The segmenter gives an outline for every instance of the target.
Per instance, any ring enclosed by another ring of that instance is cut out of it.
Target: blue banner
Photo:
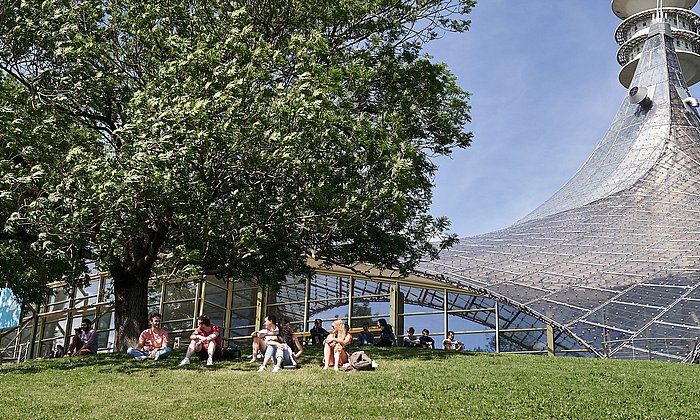
[[[19,326],[21,322],[21,306],[17,299],[9,288],[0,288],[0,329],[14,328]]]

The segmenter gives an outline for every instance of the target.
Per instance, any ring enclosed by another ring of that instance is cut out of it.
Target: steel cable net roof
[[[528,325],[535,318],[558,327],[557,346],[566,348],[585,347],[594,355],[613,358],[688,361],[694,353],[700,334],[700,121],[696,111],[683,103],[689,95],[667,25],[657,22],[646,42],[631,86],[646,87],[652,106],[646,109],[625,99],[605,136],[575,176],[551,198],[516,224],[504,230],[464,239],[439,260],[419,267],[426,273],[443,277],[446,282],[480,292],[486,296],[511,305],[516,316],[508,322]],[[541,334],[515,336],[517,342],[532,348],[542,339]]]

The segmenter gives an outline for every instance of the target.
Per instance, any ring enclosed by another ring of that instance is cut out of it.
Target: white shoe
[[[146,360],[147,358],[148,357],[143,355],[141,356],[136,356],[134,359],[139,362],[142,362]]]
[[[190,364],[190,360],[188,358],[184,358],[179,364],[179,366],[185,366]]]
[[[154,362],[155,361],[159,360],[160,353],[158,352],[156,352],[153,358]]]
[[[206,362],[207,367],[208,366],[212,366],[213,365],[213,361],[212,358],[208,358]]]
[[[272,370],[273,373],[278,372],[282,369],[280,368],[282,367],[275,365]]]
[[[264,372],[266,368],[266,366],[265,365],[261,365],[258,369],[257,371],[260,372]]]

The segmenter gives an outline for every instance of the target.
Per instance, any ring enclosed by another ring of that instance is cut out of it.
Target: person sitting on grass
[[[447,331],[447,337],[443,341],[443,350],[450,350],[461,351],[465,344],[461,341],[455,341],[455,336],[453,331]]]
[[[364,322],[362,326],[363,330],[357,335],[356,340],[357,344],[362,345],[374,345],[374,334],[369,331],[369,322]]]
[[[294,332],[289,319],[284,319],[281,324],[279,336],[268,341],[267,349],[262,363],[258,370],[260,372],[264,372],[267,365],[272,359],[276,361],[275,365],[272,370],[273,373],[279,371],[285,366],[297,367],[297,360],[304,351],[302,346]],[[297,352],[293,352],[292,345],[296,348]]]
[[[68,348],[68,350],[65,356],[88,355],[97,353],[97,332],[91,328],[92,322],[91,320],[86,318],[81,321],[81,328],[75,329],[75,333],[70,342]]]
[[[53,358],[59,358],[63,357],[65,353],[64,348],[62,345],[58,344],[53,352]]]
[[[328,335],[328,331],[323,328],[321,319],[316,319],[314,322],[314,326],[310,330],[310,339],[312,345],[317,344],[323,344],[323,342]]]
[[[327,370],[329,366],[333,366],[335,370],[339,370],[339,368],[348,362],[349,355],[348,352],[349,347],[352,342],[352,335],[349,333],[345,324],[341,319],[335,319],[332,324],[332,330],[324,341],[324,365],[323,369]]]
[[[381,334],[379,341],[374,345],[378,346],[396,346],[396,337],[394,333],[391,325],[387,324],[386,320],[382,318],[377,321],[377,325],[382,329]]]
[[[198,319],[198,326],[190,337],[190,343],[187,350],[185,358],[180,362],[179,366],[189,365],[192,354],[196,354],[200,360],[206,359],[206,366],[212,366],[214,360],[220,360],[223,354],[222,343],[222,339],[219,327],[212,324],[209,318],[202,314]]]
[[[279,328],[277,325],[277,318],[273,315],[267,315],[264,320],[264,328],[256,332],[252,332],[252,353],[250,363],[256,362],[259,353],[266,353],[269,341],[277,338],[279,334]]]
[[[155,360],[164,359],[170,354],[172,350],[168,345],[168,332],[160,328],[162,318],[160,313],[153,313],[150,317],[150,327],[141,333],[136,347],[129,347],[126,352],[137,361],[143,361],[149,359]]]
[[[415,335],[415,330],[412,326],[407,329],[407,333],[403,338],[403,346],[406,347],[416,348],[421,347],[419,339]]]
[[[434,341],[432,337],[430,337],[430,333],[428,329],[423,329],[422,331],[422,335],[418,338],[420,346],[424,348],[430,349],[434,349]]]
[[[49,347],[46,352],[44,356],[45,359],[60,358],[64,356],[64,350],[63,346],[59,344],[60,345],[57,345],[55,351],[53,348]]]

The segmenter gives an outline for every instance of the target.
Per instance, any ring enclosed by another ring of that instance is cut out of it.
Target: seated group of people
[[[430,333],[428,329],[423,329],[420,337],[415,337],[415,330],[412,326],[407,329],[407,334],[403,338],[403,347],[421,348],[434,349],[434,345],[435,343],[432,337],[430,337]]]
[[[428,329],[423,329],[420,337],[415,337],[415,330],[412,326],[407,329],[407,335],[404,336],[403,341],[404,347],[410,347],[434,349],[435,342],[431,336],[430,338],[430,333]],[[444,350],[454,350],[459,351],[463,350],[464,342],[455,340],[455,336],[453,331],[448,331],[447,336],[442,342]]]
[[[178,366],[185,366],[190,364],[192,355],[196,355],[201,360],[206,360],[206,365],[211,366],[213,362],[222,358],[223,354],[223,343],[220,328],[212,323],[206,315],[202,315],[197,318],[197,327],[189,337],[190,341],[185,356]],[[162,317],[160,313],[152,313],[149,319],[150,327],[140,334],[137,345],[127,349],[127,353],[137,361],[154,360],[161,360],[167,358],[172,351],[169,344],[167,331],[161,328]]]
[[[367,322],[363,323],[363,329],[353,340],[355,344],[362,345],[387,346],[396,346],[396,337],[391,326],[387,323],[385,319],[379,319],[376,326],[382,330],[379,340],[375,341],[374,334],[369,329],[369,323]],[[311,344],[323,344],[330,333],[322,327],[322,319],[316,319],[313,326],[309,332]]]
[[[59,344],[55,349],[51,348],[47,349],[44,358],[55,358],[68,357],[82,355],[96,354],[98,349],[97,337],[97,332],[92,327],[92,321],[86,318],[81,321],[81,327],[74,330],[74,334],[71,338],[67,351],[65,351],[63,346]]]
[[[266,366],[272,361],[274,361],[272,372],[277,372],[284,367],[297,367],[297,360],[304,351],[302,346],[297,337],[294,333],[290,321],[286,319],[282,320],[281,326],[277,326],[277,318],[273,315],[267,315],[264,320],[264,328],[252,334],[252,343],[253,351],[251,357],[250,363],[256,363],[259,354],[263,354],[263,360],[257,371],[262,372],[266,370]],[[296,352],[292,349],[292,345],[296,348]]]
[[[273,372],[277,372],[285,366],[296,367],[298,359],[304,351],[302,346],[292,328],[290,321],[286,319],[278,327],[275,315],[267,315],[264,321],[264,328],[252,334],[252,344],[253,350],[250,362],[255,363],[259,355],[263,355],[263,360],[257,371],[262,372],[270,362],[274,361]],[[309,334],[313,343],[324,344],[324,370],[332,366],[337,370],[348,362],[349,355],[349,347],[354,342],[346,324],[340,319],[333,320],[331,332],[326,331],[322,325],[322,320],[317,319]],[[207,316],[203,315],[197,318],[198,326],[190,336],[190,342],[185,356],[179,366],[189,365],[193,354],[208,365],[222,358],[223,352],[221,332],[218,326],[212,324]],[[150,327],[142,332],[135,347],[128,348],[127,353],[137,361],[166,359],[172,350],[168,344],[168,334],[161,326],[162,317],[160,313],[152,313],[149,319]],[[76,329],[65,356],[93,354],[97,353],[97,335],[89,319],[82,319],[81,328]],[[367,322],[363,323],[363,331],[358,334],[355,342],[361,345],[396,346],[396,337],[391,326],[383,319],[379,319],[377,325],[381,330],[380,339],[376,342]],[[421,337],[415,337],[415,328],[409,327],[403,341],[404,346],[434,349],[434,342],[428,329],[423,329]],[[455,340],[454,331],[448,331],[447,338],[443,340],[443,349],[448,350],[462,350],[465,343]],[[64,357],[63,347],[59,345],[56,350],[47,352],[46,358]]]
[[[275,315],[265,316],[264,328],[253,333],[253,352],[250,362],[255,363],[260,354],[264,358],[257,372],[264,372],[269,362],[274,362],[273,372],[277,372],[285,366],[296,367],[298,358],[304,353],[304,349],[294,333],[290,322],[286,318],[279,327]],[[337,370],[348,362],[349,348],[353,340],[346,323],[339,319],[333,321],[331,332],[324,330],[321,319],[317,319],[309,333],[313,344],[323,344],[323,368],[327,369],[332,366]],[[204,314],[197,319],[197,327],[190,336],[190,343],[180,366],[189,365],[192,355],[196,355],[201,360],[206,360],[207,367],[223,357],[221,330]],[[165,359],[172,351],[168,344],[168,332],[161,328],[162,315],[154,312],[149,319],[150,327],[142,332],[135,347],[129,347],[126,352],[137,361]],[[65,356],[73,356],[97,353],[97,333],[92,327],[92,321],[83,318],[80,328],[76,328]],[[354,342],[361,345],[396,346],[396,336],[391,326],[383,319],[378,319],[377,326],[382,329],[379,339],[376,343],[367,321],[362,326],[362,332],[358,333]],[[430,336],[428,329],[423,329],[420,337],[415,337],[415,328],[409,327],[403,341],[403,346],[433,349],[436,343]],[[444,350],[462,350],[465,343],[455,340],[454,331],[448,331],[447,336],[442,343]],[[55,351],[48,350],[46,358],[64,357],[63,346],[58,345]]]
[[[397,346],[397,340],[392,327],[387,323],[385,319],[379,319],[376,326],[381,329],[379,338],[376,342],[373,332],[369,331],[369,322],[363,323],[363,330],[357,334],[354,340],[355,344],[363,345],[386,346]],[[428,329],[423,329],[419,338],[415,334],[415,330],[412,326],[407,329],[407,335],[403,337],[403,346],[408,347],[416,347],[434,349],[435,343]],[[330,333],[323,328],[321,319],[316,319],[313,326],[310,331],[311,344],[323,344]],[[463,350],[464,344],[462,341],[455,340],[455,335],[453,331],[448,331],[447,336],[442,342],[444,350]]]

